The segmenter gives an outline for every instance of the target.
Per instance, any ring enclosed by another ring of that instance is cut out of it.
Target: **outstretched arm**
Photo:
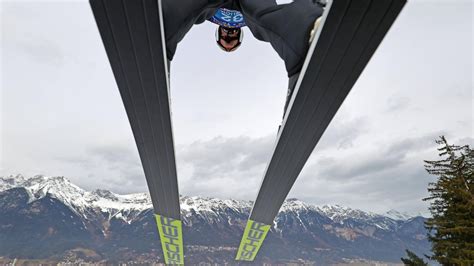
[[[218,8],[233,0],[162,0],[164,23],[168,60],[172,60],[176,51],[178,43],[183,39],[187,32],[191,29],[194,24],[198,24],[203,22],[214,15],[214,14]]]
[[[274,0],[240,0],[241,9],[247,25],[255,37],[262,41],[269,42],[282,59],[284,60],[289,77],[298,73],[302,67],[307,51],[309,47],[308,42],[312,26],[317,18],[321,16],[323,12],[323,8],[313,0],[294,0],[293,2],[285,4],[279,4]]]

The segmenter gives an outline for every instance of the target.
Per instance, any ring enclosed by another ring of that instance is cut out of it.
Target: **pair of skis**
[[[407,0],[335,0],[328,1],[320,26],[312,43],[284,119],[271,160],[267,168],[236,256],[236,260],[253,261],[257,254],[284,200],[320,138],[403,7]],[[166,264],[184,264],[184,260],[178,189],[169,97],[169,75],[161,4],[161,0],[90,0],[91,5],[135,138],[152,200]]]

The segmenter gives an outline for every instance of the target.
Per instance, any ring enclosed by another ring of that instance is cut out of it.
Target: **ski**
[[[328,2],[322,17],[321,25],[316,33],[315,39],[311,45],[284,118],[271,159],[267,168],[245,230],[235,260],[250,261],[254,260],[275,217],[302,169],[327,127],[393,23],[405,4],[407,0],[334,0]]]
[[[165,51],[163,17],[161,6],[161,0],[131,0],[127,1],[111,0],[90,0],[90,4],[114,75],[120,92],[138,149],[152,201],[159,234],[162,246],[165,264],[184,264],[183,245],[176,166],[169,97],[169,79],[168,64]]]

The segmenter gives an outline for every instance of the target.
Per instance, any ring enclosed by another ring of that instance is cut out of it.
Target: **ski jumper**
[[[289,77],[295,75],[300,71],[309,47],[308,41],[309,37],[309,33],[315,20],[322,15],[323,11],[322,7],[313,0],[295,0],[291,3],[287,4],[279,4],[274,0],[163,0],[164,23],[166,39],[168,60],[172,60],[178,44],[184,37],[194,24],[199,24],[213,17],[219,8],[223,8],[242,12],[246,24],[254,36],[259,40],[269,42],[275,50],[284,61]]]
[[[289,78],[288,93],[285,108],[286,109],[309,48],[309,34],[316,19],[322,15],[323,9],[317,0],[298,0],[285,4],[279,4],[274,0],[162,0],[163,6],[164,22],[168,60],[172,60],[177,48],[177,44],[181,41],[194,24],[200,24],[207,20],[211,20],[216,13],[221,8],[240,11],[243,15],[245,23],[255,37],[259,40],[270,43],[273,48],[284,61]]]

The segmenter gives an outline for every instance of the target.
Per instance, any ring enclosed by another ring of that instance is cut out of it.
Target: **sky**
[[[450,143],[474,145],[473,128],[473,4],[472,0],[438,1],[413,0],[408,3],[337,113],[310,157],[289,195],[314,205],[335,204],[381,213],[393,209],[414,214],[426,214],[428,203],[421,200],[428,195],[427,184],[435,179],[425,172],[423,160],[438,159],[436,139],[444,134]],[[0,149],[0,176],[20,174],[31,176],[38,174],[67,177],[74,183],[86,189],[108,189],[117,193],[147,192],[145,179],[127,117],[91,11],[87,1],[0,1],[1,32]],[[206,23],[194,26],[179,45],[171,67],[171,102],[180,194],[186,195],[254,200],[275,143],[277,130],[282,118],[287,86],[287,78],[283,62],[268,44],[256,40],[246,28],[243,46],[233,53],[225,53],[216,46],[214,38],[215,24]]]

